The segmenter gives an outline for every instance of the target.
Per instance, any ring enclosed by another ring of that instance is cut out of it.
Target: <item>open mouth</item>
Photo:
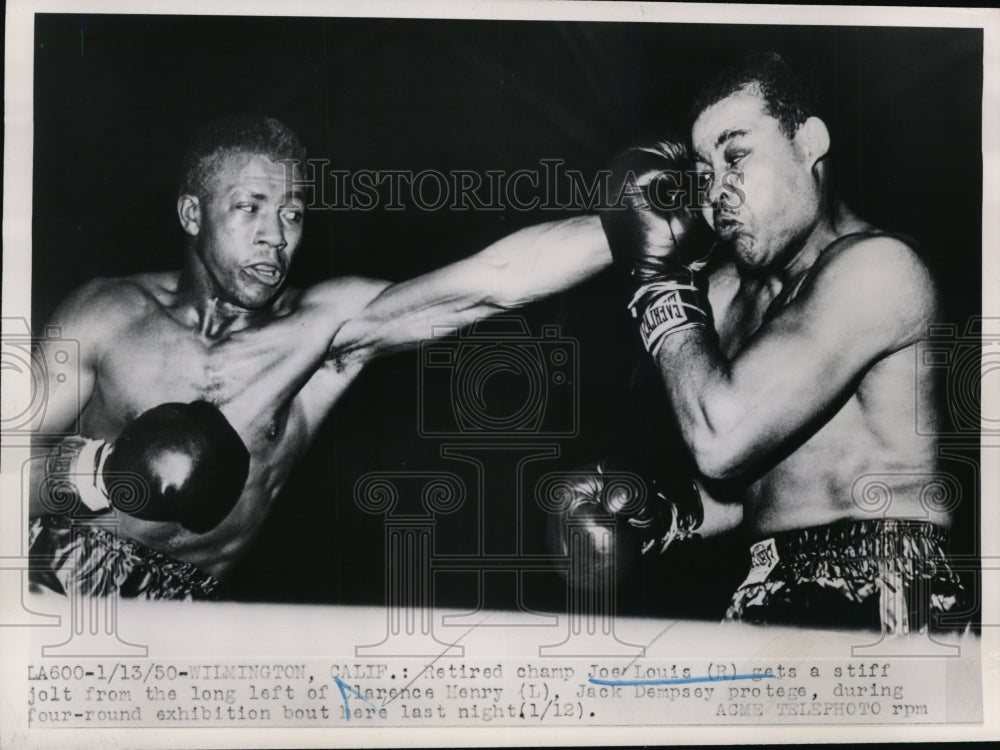
[[[275,286],[280,283],[283,277],[282,271],[280,267],[276,265],[268,263],[259,263],[246,267],[243,271],[259,282],[269,286]]]

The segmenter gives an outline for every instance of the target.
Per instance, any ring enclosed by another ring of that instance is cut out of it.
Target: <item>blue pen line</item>
[[[712,677],[708,676],[683,678],[659,678],[651,679],[619,680],[595,678],[589,678],[589,682],[597,685],[610,686],[632,686],[686,684],[705,682],[713,682],[752,679],[764,679],[769,678],[780,679],[777,675],[769,674],[742,674],[729,677]]]
[[[359,691],[343,681],[338,675],[334,680],[340,692],[344,704],[345,718],[348,722],[350,719],[350,713],[348,697],[348,691],[374,708],[374,704],[362,695]]]

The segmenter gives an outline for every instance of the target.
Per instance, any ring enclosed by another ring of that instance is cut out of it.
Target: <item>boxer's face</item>
[[[206,196],[199,202],[196,232],[196,251],[222,299],[243,308],[256,309],[267,305],[276,295],[287,276],[290,264],[302,235],[304,206],[301,195],[289,191],[285,167],[259,154],[232,154],[223,159],[209,182]]]
[[[766,112],[764,100],[751,89],[744,89],[706,108],[695,121],[691,137],[700,169],[711,183],[710,205],[703,207],[705,218],[721,238],[731,243],[738,263],[749,268],[769,268],[786,263],[785,252],[794,246],[816,222],[820,205],[818,185],[812,173],[812,163],[796,138],[790,138],[782,132],[778,121]]]

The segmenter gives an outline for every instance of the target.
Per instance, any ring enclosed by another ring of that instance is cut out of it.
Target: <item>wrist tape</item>
[[[100,511],[110,507],[103,479],[104,464],[111,452],[106,442],[77,437],[66,438],[45,460],[46,479],[48,483],[73,491],[83,505],[92,511]]]
[[[632,315],[640,321],[640,333],[646,349],[655,358],[664,339],[670,334],[708,325],[708,314],[701,294],[692,277],[659,280],[647,283],[638,288],[629,304]]]

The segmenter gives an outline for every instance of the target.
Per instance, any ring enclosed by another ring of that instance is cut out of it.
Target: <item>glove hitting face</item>
[[[679,143],[664,140],[629,148],[617,155],[610,164],[610,206],[598,212],[616,264],[626,276],[632,293],[629,309],[640,322],[640,333],[647,349],[654,357],[666,336],[676,332],[709,325],[708,304],[696,274],[704,268],[715,241],[714,234],[702,218],[690,185],[694,165],[686,149]]]

